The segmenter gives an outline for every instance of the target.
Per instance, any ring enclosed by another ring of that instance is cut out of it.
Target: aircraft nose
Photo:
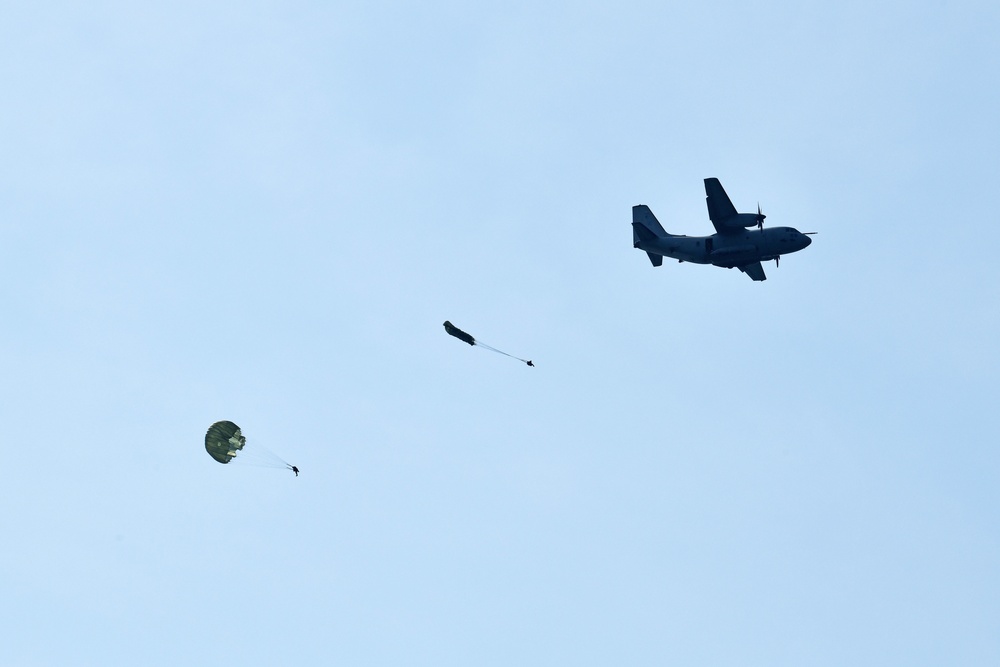
[[[805,234],[803,234],[799,233],[802,238],[803,248],[808,247],[812,242],[812,241],[811,237]]]

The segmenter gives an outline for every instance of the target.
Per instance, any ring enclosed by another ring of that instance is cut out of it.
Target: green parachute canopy
[[[225,464],[229,463],[245,445],[246,439],[242,434],[240,428],[234,423],[230,421],[220,421],[213,424],[208,430],[205,437],[205,447],[210,456],[220,463]]]

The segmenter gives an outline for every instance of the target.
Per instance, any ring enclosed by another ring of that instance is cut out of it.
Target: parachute
[[[240,428],[234,423],[230,421],[220,421],[213,424],[208,430],[205,437],[205,447],[210,456],[217,461],[223,464],[229,463],[245,445],[246,439],[242,434]]]
[[[211,457],[220,463],[227,464],[237,458],[250,464],[267,467],[283,468],[293,471],[298,476],[299,471],[296,466],[291,465],[262,445],[256,444],[249,450],[245,451],[246,439],[243,435],[239,426],[230,421],[220,421],[211,425],[205,435],[205,449]]]
[[[484,348],[512,358],[525,363],[529,366],[534,367],[533,361],[519,358],[476,340],[473,336],[451,324],[450,321],[445,321],[443,325],[448,334],[462,341],[467,343],[471,346],[479,346]]]

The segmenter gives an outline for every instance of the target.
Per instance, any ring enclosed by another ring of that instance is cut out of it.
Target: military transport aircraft
[[[664,256],[688,262],[731,268],[736,267],[756,281],[767,280],[761,262],[774,259],[777,267],[780,256],[803,249],[812,243],[809,235],[816,232],[802,233],[790,227],[763,228],[764,215],[758,206],[758,213],[738,213],[717,178],[704,179],[709,215],[717,233],[710,236],[694,237],[667,234],[647,205],[633,205],[633,247],[646,251],[653,266],[660,266]],[[756,230],[746,229],[756,226]]]

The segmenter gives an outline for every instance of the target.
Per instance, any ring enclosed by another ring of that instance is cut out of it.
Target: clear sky
[[[997,184],[1000,149],[1000,7],[994,2],[508,2],[97,2],[5,2],[0,17],[0,295],[4,316],[0,325],[0,664],[13,666],[118,665],[1000,665],[1000,462],[996,435],[1000,283]],[[656,269],[631,243],[631,205],[648,204],[671,233],[709,234],[702,179],[719,177],[739,211],[764,210],[769,224],[819,233],[758,284],[737,271],[668,261]],[[303,472],[215,463],[202,446],[207,426],[227,418]],[[446,336],[446,319],[492,345],[536,362],[536,369]]]

